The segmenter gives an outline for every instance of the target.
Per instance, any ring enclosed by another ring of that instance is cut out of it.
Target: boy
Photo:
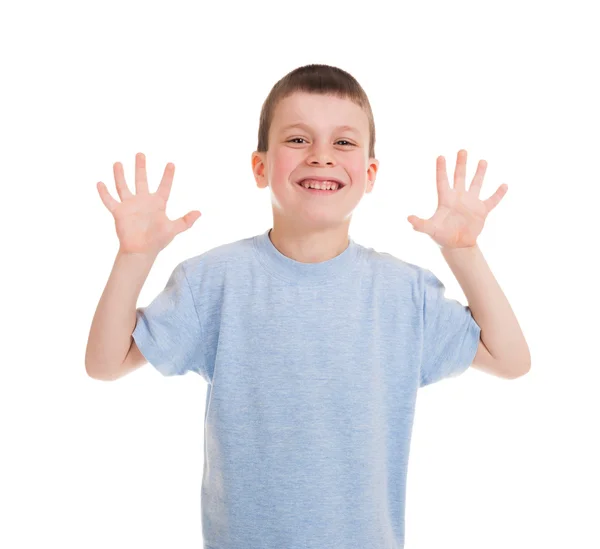
[[[375,130],[368,98],[356,80],[343,70],[324,65],[311,65],[294,70],[276,84],[262,107],[257,151],[252,154],[252,169],[258,188],[270,188],[273,210],[273,227],[261,234],[211,249],[176,266],[164,290],[146,307],[135,309],[139,293],[156,256],[177,234],[191,227],[201,213],[192,211],[175,222],[166,219],[165,208],[173,176],[173,164],[168,164],[157,192],[149,195],[143,154],[136,157],[136,195],[128,191],[120,165],[115,163],[115,180],[122,203],[111,198],[102,182],[97,186],[104,203],[114,216],[121,247],[92,325],[86,358],[87,373],[99,379],[117,379],[148,361],[164,375],[182,375],[192,370],[207,381],[204,466],[201,497],[203,538],[206,549],[398,549],[404,546],[404,512],[407,464],[417,389],[465,371],[473,362],[503,377],[516,377],[517,371],[500,370],[480,339],[481,329],[466,306],[444,297],[444,286],[431,272],[356,243],[349,235],[350,218],[365,192],[372,192],[378,166],[374,151]],[[425,222],[415,217],[414,226],[428,229]]]

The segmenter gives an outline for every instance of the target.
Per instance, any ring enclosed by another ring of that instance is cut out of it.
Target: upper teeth
[[[337,190],[338,186],[338,182],[328,181],[319,181],[307,179],[300,183],[306,188],[311,188],[323,190]]]

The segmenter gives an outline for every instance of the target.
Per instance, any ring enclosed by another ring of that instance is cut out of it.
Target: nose
[[[328,161],[312,160],[310,162],[311,165],[320,165],[322,164],[330,166],[334,165],[334,162],[329,160]]]
[[[321,152],[317,151],[309,155],[307,159],[308,163],[313,166],[318,165],[326,165],[331,166],[335,164],[335,162],[331,154],[325,152]]]

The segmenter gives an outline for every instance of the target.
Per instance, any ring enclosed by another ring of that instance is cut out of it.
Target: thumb
[[[420,232],[426,233],[426,220],[423,219],[413,215],[409,216],[408,216],[407,220],[412,224],[414,230]]]
[[[192,227],[196,220],[201,216],[201,212],[197,211],[191,211],[186,214],[178,219],[174,221],[174,231],[176,235]]]

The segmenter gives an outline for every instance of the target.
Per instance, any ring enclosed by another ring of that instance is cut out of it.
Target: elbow
[[[86,361],[85,364],[85,370],[88,377],[95,379],[97,378],[96,370],[95,369],[91,364]]]
[[[91,364],[85,363],[85,370],[87,375],[91,378],[96,380],[105,381],[110,381],[115,379],[107,374],[108,369],[97,366]]]
[[[100,379],[99,371],[97,369],[86,363],[85,365],[85,369],[87,376],[93,379]]]
[[[525,375],[530,371],[531,367],[531,363],[530,362],[517,368],[511,368],[510,373],[506,376],[508,380],[509,379],[516,379],[521,377]]]
[[[531,356],[528,348],[525,353],[520,360],[513,360],[510,368],[506,368],[510,373],[510,379],[515,379],[521,377],[525,375],[530,372],[531,366]]]

